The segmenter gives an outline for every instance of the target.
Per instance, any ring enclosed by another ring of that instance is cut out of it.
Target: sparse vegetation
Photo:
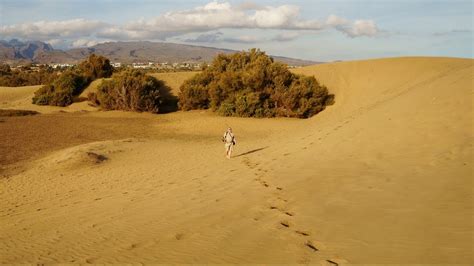
[[[58,73],[50,67],[43,66],[39,67],[35,70],[33,70],[28,66],[23,67],[22,69],[12,70],[9,65],[3,63],[0,67],[0,86],[16,87],[21,86],[25,86],[45,84],[49,83],[57,77]]]
[[[155,78],[138,70],[127,70],[113,75],[112,79],[103,81],[99,86],[96,93],[92,92],[88,95],[89,100],[98,106],[105,110],[120,110],[158,113],[163,104],[165,87],[163,83]]]
[[[102,56],[98,56],[94,54],[91,54],[88,59],[82,62],[78,65],[78,69],[80,73],[84,76],[87,82],[89,83],[96,79],[101,78],[106,78],[111,76],[113,72],[113,68],[110,63],[110,60]]]
[[[79,95],[82,91],[88,84],[85,78],[81,75],[73,71],[68,71],[64,73],[51,83],[44,86],[35,92],[35,96],[33,98],[33,103],[39,105],[66,106],[72,104],[75,96]]]
[[[30,110],[25,110],[7,109],[0,109],[0,117],[5,117],[20,116],[24,116],[35,115],[39,114],[39,112]]]
[[[219,54],[210,66],[190,79],[184,82],[180,89],[179,98],[179,105],[181,109],[185,110],[210,108],[225,116],[260,117],[273,117],[278,116],[289,117],[308,118],[323,110],[328,103],[333,100],[333,96],[329,95],[326,87],[319,84],[315,77],[308,77],[294,74],[289,71],[286,65],[276,62],[259,49],[253,49],[247,52],[241,52],[230,55]]]
[[[72,104],[74,100],[87,86],[92,81],[97,78],[110,77],[113,69],[108,59],[104,57],[92,54],[87,60],[81,63],[77,69],[66,71],[53,81],[45,85],[35,92],[35,96],[33,98],[33,104],[41,105],[66,106]]]

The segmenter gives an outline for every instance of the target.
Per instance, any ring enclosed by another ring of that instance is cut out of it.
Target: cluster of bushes
[[[160,109],[165,100],[164,96],[167,89],[162,82],[142,71],[136,70],[125,70],[112,76],[111,80],[103,80],[97,89],[97,92],[93,92],[89,93],[88,98],[91,102],[105,110],[120,110],[157,113],[161,111]]]
[[[34,104],[42,105],[65,106],[72,104],[77,96],[80,95],[90,82],[98,78],[106,78],[111,76],[114,68],[110,65],[110,61],[105,57],[92,54],[88,59],[80,63],[78,67],[74,69],[66,71],[49,83],[45,85],[35,92],[33,99]]]
[[[305,118],[311,117],[324,109],[326,105],[333,100],[333,96],[328,94],[327,88],[319,84],[315,77],[308,77],[294,74],[289,71],[286,65],[276,62],[264,53],[257,49],[252,49],[247,52],[241,52],[230,55],[222,54],[215,58],[210,66],[190,79],[184,82],[180,89],[179,98],[179,105],[181,109],[185,110],[210,108],[225,116],[262,117],[273,117],[277,116]]]
[[[37,70],[33,70],[29,67],[25,67],[22,69],[15,70],[11,70],[10,66],[6,64],[2,64],[0,67],[0,86],[14,87],[36,85],[49,83],[57,77],[58,73],[54,71],[51,67],[41,66]]]

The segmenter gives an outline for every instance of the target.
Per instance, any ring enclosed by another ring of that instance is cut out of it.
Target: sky
[[[0,0],[0,39],[38,40],[47,42],[57,49],[92,46],[106,41],[150,41],[169,42],[241,50],[259,48],[270,54],[319,61],[352,60],[372,58],[404,56],[441,56],[473,58],[473,0],[466,0],[289,0],[135,0]]]

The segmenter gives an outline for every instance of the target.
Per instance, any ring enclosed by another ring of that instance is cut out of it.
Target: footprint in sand
[[[175,234],[175,239],[178,240],[182,240],[184,238],[184,234],[182,233],[179,233]]]
[[[97,258],[88,258],[84,261],[86,261],[86,263],[91,264],[95,263],[96,259]]]
[[[285,228],[289,228],[290,227],[290,223],[287,221],[281,221],[280,224],[281,225],[285,227]]]
[[[260,184],[265,187],[269,187],[269,185],[266,181],[259,179]]]
[[[126,249],[131,250],[137,248],[138,244],[132,244]]]
[[[310,236],[310,234],[308,232],[299,230],[296,230],[295,233],[303,236]]]
[[[309,248],[314,251],[319,251],[319,250],[315,245],[313,242],[308,240],[305,244],[305,246]]]

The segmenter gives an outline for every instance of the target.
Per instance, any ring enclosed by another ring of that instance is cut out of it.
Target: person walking
[[[224,133],[222,140],[223,141],[225,146],[226,156],[229,160],[230,159],[233,151],[233,147],[236,143],[236,140],[231,127],[228,127],[228,128]]]

